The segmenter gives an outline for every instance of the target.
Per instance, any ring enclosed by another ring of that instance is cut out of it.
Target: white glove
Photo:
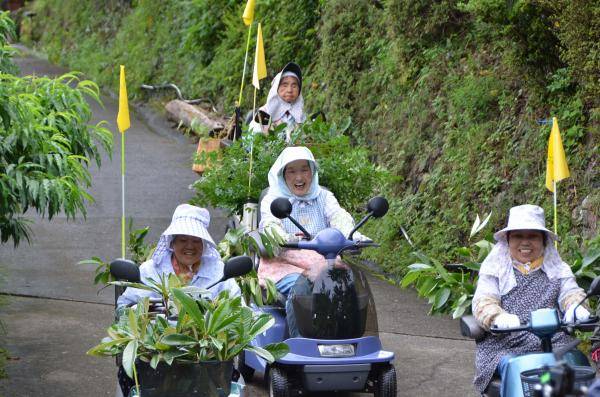
[[[493,324],[500,329],[504,329],[515,328],[521,326],[520,320],[518,316],[507,312],[504,312],[495,317]]]
[[[362,242],[369,241],[367,242],[372,242],[372,240],[368,237],[364,235],[357,231],[353,234],[353,241],[358,242],[358,241]]]
[[[577,306],[577,304],[573,304],[565,311],[564,318],[564,322],[571,323],[575,322],[575,317],[577,321],[584,321],[590,319],[590,312],[582,306]]]

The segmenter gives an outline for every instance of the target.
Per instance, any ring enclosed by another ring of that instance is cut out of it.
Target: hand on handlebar
[[[373,240],[357,231],[353,234],[352,239],[353,241],[358,242],[373,242]]]
[[[337,257],[336,258],[333,266],[335,269],[339,269],[348,270],[349,268],[349,266],[345,263],[342,260],[340,256],[339,256]]]
[[[590,317],[590,312],[582,306],[577,306],[577,304],[573,304],[565,311],[564,318],[564,322],[571,323],[575,322],[575,317],[577,321],[587,321]]]
[[[519,317],[510,313],[505,312],[501,313],[494,319],[493,324],[495,326],[499,329],[507,329],[520,327],[521,325]]]

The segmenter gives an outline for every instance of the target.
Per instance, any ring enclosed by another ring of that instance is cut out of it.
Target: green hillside
[[[466,243],[475,215],[493,211],[490,231],[503,225],[508,207],[525,202],[541,204],[550,215],[553,197],[544,187],[546,148],[550,125],[539,125],[537,120],[558,117],[572,177],[560,183],[559,216],[563,253],[570,260],[588,239],[597,236],[597,218],[600,213],[600,96],[600,3],[583,0],[316,0],[294,1],[257,0],[256,19],[262,22],[270,78],[291,59],[303,66],[306,77],[304,88],[305,101],[310,110],[323,110],[330,120],[352,119],[351,135],[355,143],[371,147],[374,161],[386,166],[398,177],[393,186],[392,214],[380,223],[373,223],[367,233],[384,243],[384,248],[372,254],[388,273],[400,276],[412,259],[407,255],[411,250],[399,230],[402,225],[416,245],[429,254],[451,261],[456,259],[455,247]],[[114,0],[103,2],[87,0],[37,0],[28,5],[37,15],[23,20],[20,39],[45,51],[51,60],[83,72],[107,89],[116,90],[119,64],[127,64],[129,92],[139,101],[148,100],[138,88],[141,83],[172,82],[180,86],[187,97],[209,97],[223,113],[230,113],[239,90],[247,29],[240,19],[245,0],[186,0],[180,1]],[[248,86],[243,105],[248,110],[252,96]],[[259,95],[264,100],[266,88]]]

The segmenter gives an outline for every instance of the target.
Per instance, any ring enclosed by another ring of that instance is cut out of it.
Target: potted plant
[[[241,297],[230,297],[228,291],[224,291],[213,301],[202,298],[202,290],[194,287],[182,287],[176,276],[170,275],[151,285],[115,282],[121,284],[159,291],[163,298],[165,313],[157,315],[151,311],[151,305],[147,298],[141,301],[136,308],[125,308],[118,321],[108,329],[108,336],[98,345],[89,350],[88,354],[98,356],[114,356],[122,354],[122,363],[126,373],[134,380],[140,396],[147,397],[159,396],[182,397],[194,396],[213,397],[229,394],[233,367],[233,358],[244,349],[251,350],[270,362],[288,353],[288,346],[282,343],[259,348],[250,345],[250,341],[273,325],[274,321],[270,315],[256,313],[242,303]]]

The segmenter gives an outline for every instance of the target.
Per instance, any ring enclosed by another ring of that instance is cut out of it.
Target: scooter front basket
[[[539,368],[531,370],[523,371],[521,374],[521,378],[524,397],[535,397],[534,390],[535,386],[541,383],[540,379],[544,374],[548,372],[548,368]],[[582,386],[588,386],[595,380],[595,371],[592,367],[578,366],[573,367],[575,374],[575,388],[578,388]]]

